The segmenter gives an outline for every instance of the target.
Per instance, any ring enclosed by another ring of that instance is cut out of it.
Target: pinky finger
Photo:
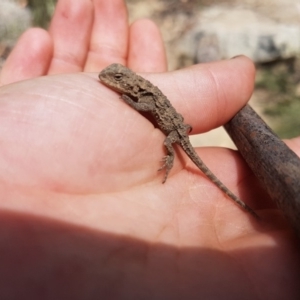
[[[53,49],[52,41],[49,35],[44,29],[32,28],[27,31],[22,35],[11,53],[7,59],[2,69],[0,76],[0,85],[3,85],[39,76],[46,74],[52,57]]]

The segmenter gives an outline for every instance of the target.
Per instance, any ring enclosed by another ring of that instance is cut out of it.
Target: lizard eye
[[[123,75],[121,73],[118,73],[114,74],[114,77],[116,81],[120,81],[122,79]]]

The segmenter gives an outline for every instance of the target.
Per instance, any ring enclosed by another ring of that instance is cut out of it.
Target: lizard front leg
[[[164,142],[164,144],[167,150],[167,154],[163,159],[164,163],[163,166],[157,171],[160,171],[164,169],[166,169],[166,172],[163,181],[163,183],[165,183],[169,174],[169,173],[173,166],[175,153],[173,145],[174,143],[178,143],[180,139],[179,135],[178,135],[177,131],[171,131],[166,138]]]
[[[166,168],[166,172],[163,181],[163,183],[165,183],[167,179],[169,173],[173,166],[175,153],[174,151],[173,144],[179,142],[180,138],[177,131],[173,129],[167,136],[164,142],[164,144],[167,150],[167,154],[163,159],[164,163],[162,167],[157,171],[160,171]],[[155,104],[152,100],[147,97],[140,97],[138,102],[135,101],[127,95],[124,94],[121,96],[124,101],[136,110],[138,111],[149,112],[154,112],[155,110]],[[189,125],[186,127],[190,128]]]
[[[153,102],[147,101],[143,101],[143,100],[142,96],[139,100],[139,102],[134,101],[133,99],[128,96],[124,94],[122,94],[121,97],[123,100],[133,108],[138,111],[149,112],[149,111],[153,111],[155,107],[155,105]]]

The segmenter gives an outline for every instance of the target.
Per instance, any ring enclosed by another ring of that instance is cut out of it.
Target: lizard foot
[[[170,171],[173,166],[174,157],[169,155],[166,155],[162,160],[164,163],[161,168],[158,169],[158,171],[160,171],[164,169],[166,169],[166,172],[162,183],[165,183],[167,179],[168,175]]]

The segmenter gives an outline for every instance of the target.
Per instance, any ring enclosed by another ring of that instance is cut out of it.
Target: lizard
[[[192,130],[191,126],[184,123],[184,119],[182,115],[177,112],[168,99],[161,91],[160,89],[144,78],[138,75],[123,65],[114,63],[108,66],[99,73],[99,79],[104,85],[121,94],[121,98],[134,109],[140,112],[148,112],[153,116],[158,127],[166,136],[164,143],[168,154],[163,158],[163,165],[159,170],[166,170],[163,183],[167,180],[169,173],[173,166],[175,153],[173,144],[179,144],[184,151],[192,161],[216,186],[241,207],[255,217],[259,218],[252,208],[251,208],[226,187],[209,169],[200,158],[194,149],[189,139],[188,133]]]

